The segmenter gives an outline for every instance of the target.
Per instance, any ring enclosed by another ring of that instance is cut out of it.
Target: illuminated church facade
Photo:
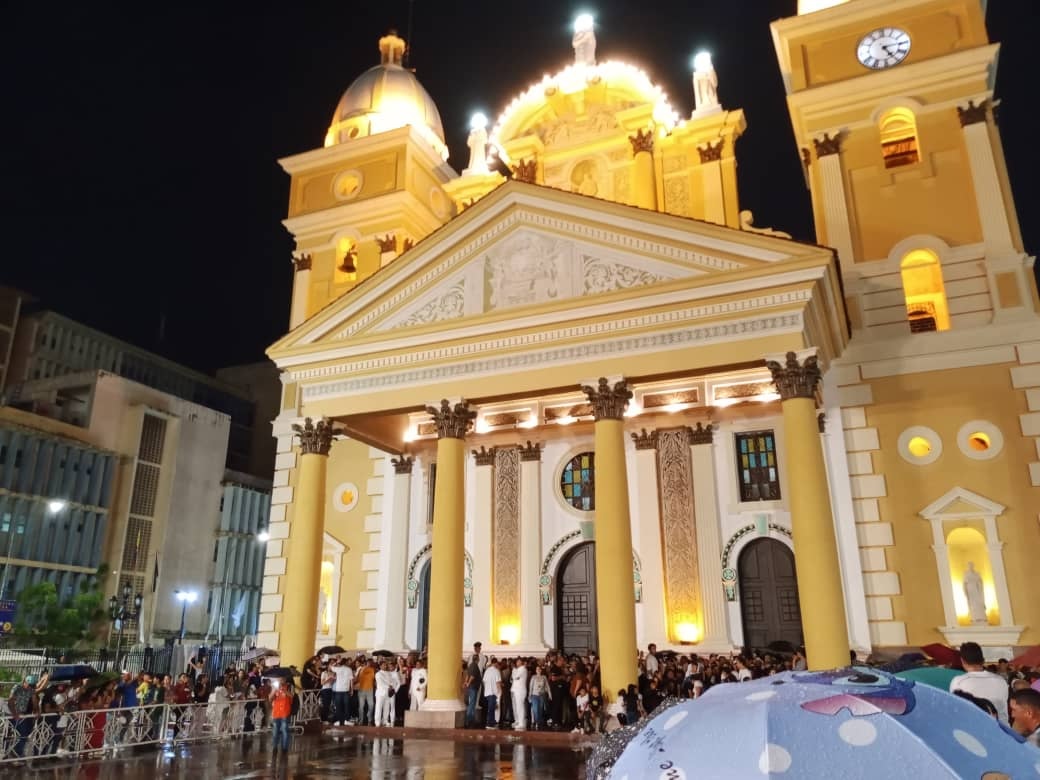
[[[283,396],[258,642],[298,665],[320,645],[430,651],[430,710],[452,716],[460,654],[476,640],[496,655],[599,651],[607,691],[634,680],[633,653],[648,644],[701,653],[805,642],[812,666],[834,666],[858,652],[977,640],[993,653],[1040,641],[1040,609],[1029,568],[1040,552],[1040,312],[1030,258],[1024,251],[992,107],[997,45],[989,41],[980,0],[819,0],[771,26],[815,219],[818,246],[754,224],[737,197],[736,154],[745,114],[724,104],[709,56],[694,59],[694,112],[681,116],[646,72],[598,55],[591,19],[575,22],[574,62],[515,97],[492,123],[475,116],[463,173],[449,168],[438,108],[401,60],[406,43],[392,34],[379,41],[381,62],[355,80],[337,107],[323,147],[280,161],[292,180],[287,227],[297,242],[289,332],[268,351],[282,372]]]

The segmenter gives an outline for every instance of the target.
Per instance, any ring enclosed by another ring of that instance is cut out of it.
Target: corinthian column
[[[789,497],[798,589],[808,665],[810,669],[828,669],[846,666],[849,661],[849,643],[838,549],[816,410],[816,389],[822,377],[814,348],[768,357],[766,362],[782,400],[786,462],[791,469],[797,468],[798,476],[789,483]]]
[[[599,644],[601,663],[601,691],[605,698],[613,701],[618,691],[636,682],[637,643],[635,617],[634,589],[631,574],[633,557],[629,508],[628,480],[623,433],[623,415],[632,393],[623,379],[611,385],[606,378],[600,378],[597,387],[582,386],[594,410],[595,483],[596,487],[595,554]]]
[[[428,697],[423,709],[448,711],[460,716],[463,706],[460,701],[460,664],[463,645],[464,515],[464,474],[465,462],[464,439],[476,415],[463,400],[453,405],[447,400],[442,400],[439,408],[431,406],[426,408],[436,423],[438,434],[436,486],[434,508],[430,593],[430,617]]]
[[[841,133],[837,132],[832,135],[822,134],[813,141],[820,167],[820,200],[822,204],[823,219],[826,232],[827,244],[838,250],[839,259],[850,267],[855,258],[853,250],[851,230],[840,151],[842,139]]]
[[[293,424],[292,428],[300,442],[300,466],[294,498],[292,519],[286,544],[286,570],[283,586],[283,594],[290,596],[293,604],[281,612],[279,650],[283,666],[296,665],[300,668],[314,654],[317,629],[317,611],[324,537],[324,518],[327,464],[333,436],[332,424],[323,418],[315,422],[307,417],[303,425]]]
[[[654,145],[653,131],[640,129],[634,136],[629,136],[629,140],[632,146],[634,158],[634,168],[633,187],[636,206],[645,209],[656,210],[656,187],[652,154]]]

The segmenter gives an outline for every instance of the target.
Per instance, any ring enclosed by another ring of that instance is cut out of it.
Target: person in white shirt
[[[1009,724],[1008,704],[1009,696],[1009,687],[1007,682],[1002,676],[984,670],[984,658],[980,645],[974,642],[964,642],[960,648],[960,656],[965,673],[952,679],[949,688],[950,692],[964,691],[976,697],[989,700],[995,708],[1000,722],[1005,725]]]
[[[644,662],[645,671],[647,678],[650,678],[659,671],[659,663],[656,654],[656,644],[649,644],[647,653]]]
[[[483,691],[486,702],[486,729],[494,729],[498,723],[497,708],[498,699],[502,693],[502,676],[497,661],[491,661],[483,675]]]
[[[529,672],[527,666],[521,659],[517,657],[511,679],[511,690],[514,726],[516,730],[526,730],[526,702],[528,690],[528,682]]]
[[[332,685],[334,704],[334,725],[346,724],[350,718],[349,707],[349,696],[352,686],[354,674],[346,659],[340,658],[331,669],[335,676]]]
[[[390,664],[384,662],[375,676],[375,726],[393,726],[395,717],[394,695],[393,693],[400,684],[400,679],[396,671],[391,669]]]
[[[474,643],[473,648],[481,674],[483,674],[487,667],[488,663],[488,656],[482,653],[482,643],[478,641]]]
[[[425,699],[427,684],[427,671],[424,666],[424,662],[420,659],[416,663],[411,675],[410,686],[410,710],[420,710]]]

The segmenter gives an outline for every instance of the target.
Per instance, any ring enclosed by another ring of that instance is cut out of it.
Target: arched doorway
[[[430,594],[430,579],[431,565],[428,558],[422,567],[419,579],[419,590],[418,597],[419,615],[416,648],[421,652],[428,648],[429,626]]]
[[[557,646],[563,653],[585,655],[591,650],[598,650],[598,636],[594,542],[585,542],[572,549],[561,561],[556,579],[557,586],[556,607]]]
[[[794,557],[790,549],[782,542],[769,538],[759,538],[748,544],[738,558],[738,574],[740,586],[741,611],[745,646],[753,648],[766,648],[776,642],[787,642],[796,647],[803,643],[802,627]]]

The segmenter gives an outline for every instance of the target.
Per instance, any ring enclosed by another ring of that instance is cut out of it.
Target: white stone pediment
[[[1005,510],[1005,506],[992,501],[980,495],[961,487],[955,487],[920,511],[920,515],[928,520],[941,519],[996,517],[1002,514]]]
[[[525,227],[514,231],[478,253],[460,270],[443,280],[373,328],[378,332],[457,319],[464,316],[573,299],[705,274],[705,270],[595,245],[591,243]]]

